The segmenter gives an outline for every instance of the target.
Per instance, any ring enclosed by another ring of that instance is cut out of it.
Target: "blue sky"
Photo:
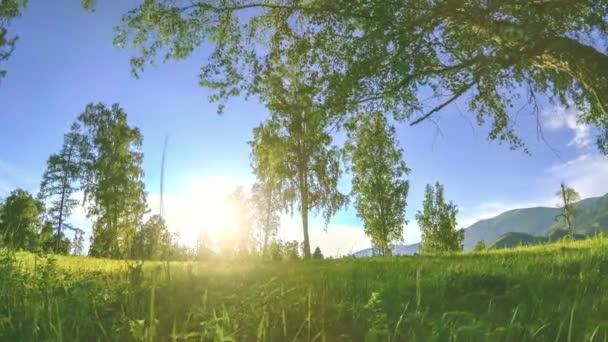
[[[87,13],[73,0],[32,0],[23,16],[12,24],[11,31],[20,36],[17,48],[9,61],[2,66],[9,71],[0,86],[0,197],[17,186],[36,192],[48,155],[59,149],[63,135],[77,116],[89,102],[120,103],[128,114],[130,123],[140,128],[144,136],[144,167],[151,208],[157,207],[161,153],[165,137],[169,136],[166,189],[169,221],[179,225],[197,226],[196,221],[203,221],[199,208],[226,189],[239,184],[248,185],[252,180],[247,142],[251,136],[251,130],[267,116],[266,109],[255,101],[232,100],[221,117],[216,114],[216,106],[208,102],[209,91],[198,86],[198,73],[207,51],[204,46],[187,60],[167,63],[146,69],[139,79],[132,77],[129,67],[130,51],[112,46],[113,28],[120,20],[121,14],[132,7],[137,1],[101,1],[95,13]],[[405,160],[411,169],[407,216],[411,223],[405,230],[406,243],[419,239],[413,216],[420,207],[425,184],[438,180],[445,184],[447,197],[459,205],[462,226],[518,206],[553,205],[551,197],[561,180],[571,182],[584,197],[602,194],[608,191],[607,166],[604,158],[599,156],[594,145],[593,129],[575,123],[575,112],[546,103],[542,121],[547,140],[557,153],[537,139],[535,120],[525,109],[518,117],[519,131],[533,155],[527,155],[486,139],[487,129],[475,125],[473,116],[468,113],[463,101],[442,111],[438,122],[441,134],[434,125],[427,123],[413,127],[398,125],[398,138],[404,150]],[[313,224],[313,242],[335,252],[345,252],[368,244],[361,231],[361,223],[350,209],[337,214],[325,233],[319,220]],[[301,235],[297,219],[286,219],[280,236],[299,239]],[[348,190],[348,178],[344,178],[342,189]]]

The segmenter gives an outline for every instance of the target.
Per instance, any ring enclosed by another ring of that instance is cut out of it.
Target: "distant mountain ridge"
[[[509,210],[489,219],[480,220],[465,229],[464,240],[464,250],[472,249],[478,241],[483,241],[486,246],[498,248],[519,244],[532,244],[544,241],[551,241],[559,236],[563,236],[563,231],[567,228],[565,222],[556,219],[560,212],[560,208],[542,207],[533,207]],[[580,236],[591,235],[601,232],[608,232],[608,194],[603,196],[584,199],[575,204],[576,216],[573,227],[574,232]],[[420,243],[406,245],[393,245],[393,255],[413,255],[419,251]],[[372,248],[353,253],[354,256],[372,256]]]

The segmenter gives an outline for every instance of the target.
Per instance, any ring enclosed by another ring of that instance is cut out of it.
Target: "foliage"
[[[300,260],[300,255],[299,251],[300,244],[296,241],[290,241],[274,240],[269,243],[267,253],[270,259],[271,260],[276,261],[287,260],[285,261],[294,260]]]
[[[485,250],[486,248],[485,242],[483,240],[479,240],[475,245],[473,248],[473,252],[480,252]]]
[[[81,229],[78,228],[74,229],[74,237],[72,243],[72,254],[77,256],[81,256],[84,255],[84,231]]]
[[[28,0],[2,0],[0,3],[0,63],[8,60],[15,48],[15,45],[18,37],[9,37],[8,28],[13,20],[21,15],[21,11],[27,4]],[[6,70],[0,69],[0,81],[6,74]]]
[[[324,257],[320,248],[317,246],[314,251],[312,257],[312,258],[316,260],[320,260],[324,259]]]
[[[209,262],[147,262],[143,264],[114,260],[66,256],[40,257],[34,254],[0,252],[0,312],[11,314],[2,316],[0,334],[1,341],[98,341],[136,341],[147,333],[159,341],[310,341],[354,341],[377,338],[382,341],[582,341],[603,341],[608,332],[605,318],[608,313],[606,262],[608,258],[608,239],[593,239],[584,241],[564,241],[557,244],[486,252],[475,255],[423,256],[386,259],[352,259],[326,260],[313,263],[291,262],[269,263],[250,260],[230,263],[217,260]]]
[[[576,213],[574,203],[580,200],[580,195],[572,188],[568,187],[562,182],[560,186],[560,190],[556,192],[556,196],[560,199],[560,204],[557,205],[561,208],[561,214],[557,216],[564,218],[567,224],[567,227],[570,232],[571,237],[574,237],[573,222],[576,216]]]
[[[374,250],[379,250],[382,255],[390,254],[390,243],[403,241],[403,227],[406,223],[405,216],[406,199],[409,188],[409,182],[402,178],[410,172],[402,158],[402,150],[398,148],[398,143],[395,139],[395,128],[389,124],[383,114],[378,111],[369,115],[361,115],[350,123],[349,143],[348,150],[352,165],[352,191],[358,216],[363,220],[365,232],[371,239]]]
[[[250,144],[252,148],[253,171],[259,181],[271,179],[276,182],[274,188],[279,190],[280,207],[292,207],[296,204],[302,219],[304,254],[305,259],[311,258],[308,230],[309,210],[320,211],[326,222],[346,203],[347,197],[337,189],[338,180],[341,174],[340,165],[340,153],[337,147],[331,145],[330,119],[326,113],[314,103],[313,99],[317,94],[317,90],[308,84],[310,75],[302,75],[291,64],[281,67],[277,66],[277,72],[267,75],[267,86],[263,91],[263,99],[272,114],[266,122],[254,129],[254,136]]]
[[[464,236],[464,230],[456,231],[456,217],[458,210],[456,205],[451,202],[446,203],[444,196],[444,188],[438,181],[434,187],[428,183],[425,190],[425,197],[423,203],[423,209],[415,215],[422,233],[422,252],[427,253],[438,253],[462,250],[462,243]]]
[[[364,108],[380,108],[400,119],[409,119],[413,125],[426,120],[460,99],[465,99],[479,126],[489,124],[489,138],[508,142],[513,149],[524,145],[514,130],[521,102],[535,115],[540,115],[539,99],[545,97],[564,106],[572,106],[581,113],[579,119],[600,128],[598,146],[608,153],[608,97],[608,80],[604,72],[608,67],[608,57],[602,47],[608,43],[608,9],[602,1],[583,0],[531,1],[496,1],[406,0],[402,1],[300,0],[277,1],[225,0],[178,2],[171,0],[147,0],[126,13],[115,37],[117,46],[131,45],[139,50],[131,60],[132,70],[136,75],[155,60],[186,59],[201,45],[211,50],[201,69],[200,84],[215,90],[212,100],[223,100],[232,96],[257,94],[265,81],[264,75],[276,69],[276,64],[288,59],[297,59],[303,74],[316,74],[315,82],[320,90],[315,104],[322,104],[325,112],[339,114],[360,112]],[[431,100],[422,100],[421,92],[432,93]]]
[[[269,179],[256,182],[252,187],[251,201],[253,220],[256,227],[256,231],[261,241],[261,251],[263,256],[267,256],[267,251],[268,245],[276,235],[280,224],[280,201],[279,192],[274,181]]]
[[[39,250],[45,253],[50,253],[61,254],[66,255],[70,253],[71,243],[69,239],[64,234],[58,235],[57,233],[53,233],[53,227],[51,222],[47,221],[42,225],[39,233],[37,246]]]
[[[80,177],[80,149],[82,146],[81,136],[73,132],[64,135],[64,141],[61,151],[57,154],[52,154],[47,161],[47,168],[43,175],[40,190],[39,197],[43,200],[50,202],[50,206],[46,212],[50,220],[52,225],[56,227],[56,235],[61,236],[65,235],[61,228],[75,229],[66,222],[74,208],[78,205],[78,201],[71,197],[78,189],[77,184]],[[59,250],[66,250],[61,245],[62,239],[57,239],[55,249],[59,254]],[[71,130],[76,131],[78,126],[73,126]]]
[[[40,224],[40,219],[44,208],[43,203],[36,199],[27,191],[20,189],[16,189],[10,193],[4,202],[0,211],[0,237],[3,245],[16,249],[27,249],[32,250],[37,247],[38,237],[38,231]]]
[[[115,103],[110,109],[100,103],[87,105],[85,111],[78,117],[77,124],[73,126],[73,134],[79,135],[81,143],[82,182],[87,206],[87,215],[94,220],[92,241],[89,253],[93,256],[103,256],[115,258],[124,258],[129,256],[131,251],[131,243],[135,235],[136,227],[140,222],[145,209],[145,194],[141,164],[144,156],[140,151],[143,139],[139,130],[128,125],[126,112]]]
[[[138,229],[134,238],[132,250],[132,256],[134,259],[155,260],[167,260],[170,256],[172,245],[172,236],[169,231],[163,218],[159,215],[153,215],[143,224]]]

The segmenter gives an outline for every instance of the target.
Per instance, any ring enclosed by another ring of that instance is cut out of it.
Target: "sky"
[[[238,185],[249,187],[254,181],[250,165],[250,151],[247,142],[252,136],[252,130],[268,116],[267,110],[254,99],[247,101],[236,99],[229,102],[224,114],[218,116],[215,104],[209,102],[210,91],[198,86],[198,73],[210,48],[203,46],[188,59],[163,63],[147,68],[137,80],[130,72],[129,58],[134,52],[113,46],[113,29],[120,21],[121,14],[132,8],[138,1],[101,1],[94,13],[85,12],[75,0],[31,0],[22,17],[13,22],[9,31],[20,36],[17,48],[8,62],[0,66],[9,72],[0,83],[0,199],[18,187],[37,193],[48,155],[59,150],[65,132],[89,102],[120,103],[128,114],[129,123],[140,128],[143,135],[145,181],[151,212],[159,212],[161,159],[164,142],[168,136],[164,197],[166,217],[170,229],[180,232],[184,243],[192,243],[196,232],[206,226],[213,226],[225,213],[219,204]],[[409,244],[420,240],[420,233],[415,221],[415,213],[420,209],[425,185],[439,180],[445,187],[445,196],[459,206],[458,227],[466,227],[480,219],[489,218],[510,209],[533,206],[554,206],[557,202],[553,195],[563,180],[580,192],[583,198],[602,195],[608,191],[608,160],[597,152],[593,128],[577,123],[575,111],[544,101],[541,122],[545,139],[539,139],[532,110],[525,107],[517,117],[517,130],[528,146],[531,155],[487,139],[487,127],[478,127],[472,114],[467,112],[466,99],[461,99],[438,114],[436,125],[427,122],[411,127],[404,123],[397,125],[397,136],[407,164],[411,169],[404,241]],[[337,214],[326,228],[319,217],[311,221],[311,244],[329,255],[342,255],[369,247],[370,243],[363,233],[361,221],[350,206]],[[300,221],[297,216],[284,215],[279,238],[302,240]],[[78,208],[72,219],[83,226],[88,225],[83,208]],[[350,191],[348,174],[340,183],[340,190]]]

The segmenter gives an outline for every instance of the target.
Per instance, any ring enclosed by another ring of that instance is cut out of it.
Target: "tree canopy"
[[[23,8],[27,4],[28,0],[2,0],[0,3],[0,63],[8,60],[15,48],[18,37],[10,35],[8,29],[13,19],[20,16]],[[0,81],[6,74],[6,70],[2,69],[0,65]]]
[[[81,136],[81,157],[83,189],[87,206],[87,215],[94,220],[93,234],[90,255],[119,258],[128,257],[131,252],[131,245],[137,226],[140,222],[146,206],[142,165],[143,155],[140,151],[143,139],[139,129],[129,126],[125,111],[116,103],[110,109],[100,103],[87,105],[85,111],[78,117],[77,124],[73,128],[73,133]]]
[[[457,223],[456,218],[458,211],[457,206],[452,202],[446,202],[444,195],[444,187],[438,181],[433,188],[429,183],[426,187],[422,211],[418,211],[416,218],[422,234],[422,252],[427,253],[438,253],[463,250],[462,242],[464,237],[464,230],[456,230]]]
[[[272,179],[279,183],[275,185],[283,207],[292,207],[296,204],[302,219],[304,251],[304,257],[309,260],[311,256],[308,227],[308,212],[313,210],[321,213],[327,224],[330,219],[347,201],[347,197],[337,190],[338,181],[341,174],[340,159],[340,150],[332,144],[331,121],[321,107],[315,105],[314,98],[318,93],[310,78],[303,75],[291,64],[287,66],[265,76],[267,80],[263,93],[264,100],[271,113],[271,117],[254,130],[254,136],[250,144],[252,148],[253,171],[258,180]]]
[[[325,113],[340,115],[359,112],[363,108],[380,110],[416,124],[432,117],[459,99],[464,100],[480,125],[487,122],[490,127],[489,138],[508,142],[514,149],[525,145],[514,130],[521,103],[537,116],[540,110],[539,99],[546,98],[565,106],[571,106],[580,111],[579,120],[599,127],[598,145],[603,152],[608,152],[608,59],[605,48],[608,41],[608,8],[603,1],[585,0],[543,0],[539,1],[393,0],[380,1],[358,0],[215,0],[195,1],[147,0],[125,14],[114,39],[118,46],[132,45],[139,50],[130,62],[136,76],[147,64],[162,60],[187,58],[202,45],[212,50],[201,69],[200,84],[216,90],[212,100],[224,100],[228,97],[257,94],[266,79],[262,76],[276,69],[277,64],[286,59],[297,59],[305,75],[313,75],[320,92],[315,98],[316,104],[324,106]],[[424,92],[435,100],[425,101],[421,96]]]
[[[383,255],[390,254],[390,243],[403,240],[403,228],[406,223],[405,217],[406,199],[409,188],[409,183],[404,177],[410,172],[402,158],[402,150],[398,147],[398,143],[395,139],[395,128],[388,123],[384,115],[378,111],[371,114],[359,116],[349,124],[349,142],[347,148],[351,163],[352,181],[352,191],[358,216],[363,220],[365,233],[371,238],[374,251],[378,251]]]
[[[17,249],[30,249],[35,248],[38,243],[38,231],[40,224],[40,218],[44,209],[43,203],[35,198],[27,191],[20,189],[16,189],[10,193],[1,206],[0,211],[0,237],[4,245]]]

